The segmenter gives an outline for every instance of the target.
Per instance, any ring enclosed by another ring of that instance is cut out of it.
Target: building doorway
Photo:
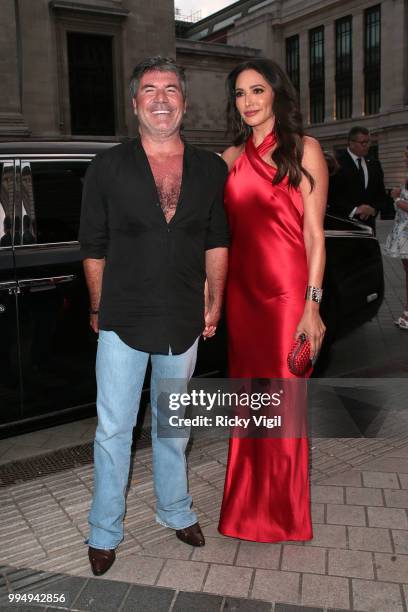
[[[112,37],[111,36],[74,32],[67,32],[67,41],[69,80],[69,88],[71,119],[71,134],[78,135],[115,136],[115,116],[114,97]]]

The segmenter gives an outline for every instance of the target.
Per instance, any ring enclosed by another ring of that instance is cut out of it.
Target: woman
[[[387,238],[384,251],[387,256],[401,259],[405,271],[406,279],[406,305],[402,315],[395,322],[401,329],[408,330],[408,179],[405,184],[393,190],[391,194],[394,199],[394,204],[396,211],[395,219],[393,228],[390,234]],[[405,162],[408,168],[408,145],[404,151],[405,158]]]
[[[231,72],[227,80],[229,93],[228,115],[235,137],[234,145],[226,150],[223,156],[230,170],[226,185],[225,202],[232,237],[227,288],[227,321],[229,333],[229,375],[233,378],[294,378],[287,366],[287,357],[295,338],[304,333],[310,341],[312,356],[318,355],[325,329],[319,313],[325,258],[323,223],[327,192],[327,165],[317,140],[304,136],[294,88],[276,62],[260,59],[242,63]],[[231,438],[219,530],[224,535],[262,542],[312,539],[312,530],[310,516],[307,438]]]

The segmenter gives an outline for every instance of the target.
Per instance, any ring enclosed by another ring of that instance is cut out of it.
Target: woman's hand
[[[403,199],[399,199],[395,204],[397,208],[399,208],[404,211],[408,212],[408,200]]]
[[[304,333],[307,337],[311,345],[311,359],[316,358],[321,348],[326,328],[322,320],[316,303],[312,302],[306,302],[306,303],[303,315],[296,329],[295,338],[297,338],[300,334]]]

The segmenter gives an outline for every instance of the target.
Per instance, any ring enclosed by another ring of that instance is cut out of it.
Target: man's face
[[[138,90],[132,101],[135,115],[138,117],[141,133],[153,136],[167,137],[179,131],[180,127],[186,107],[182,92],[181,85],[177,75],[173,72],[167,71],[152,70],[147,72],[141,77]]]
[[[349,147],[352,153],[354,153],[358,157],[365,157],[368,153],[370,145],[370,138],[368,134],[358,133],[353,137],[353,139],[349,141]]]

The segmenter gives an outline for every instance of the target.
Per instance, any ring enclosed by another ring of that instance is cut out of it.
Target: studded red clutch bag
[[[311,358],[311,345],[305,334],[301,334],[294,343],[288,355],[287,361],[290,372],[297,376],[303,376],[313,365]]]

